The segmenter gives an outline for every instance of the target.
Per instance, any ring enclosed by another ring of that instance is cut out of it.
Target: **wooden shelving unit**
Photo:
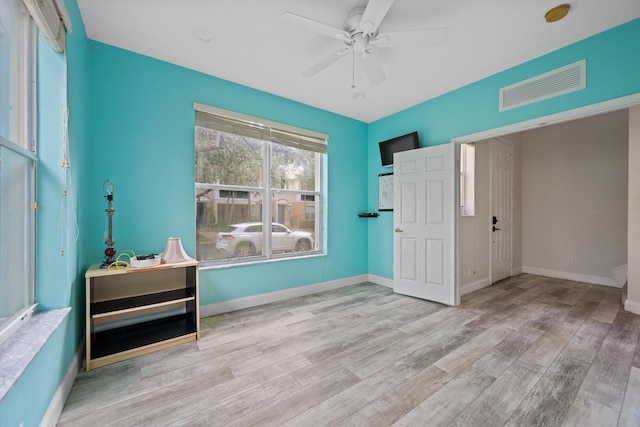
[[[99,264],[92,265],[86,273],[86,371],[95,368],[191,341],[199,339],[198,265],[195,261],[173,264],[163,264],[155,267],[120,270],[99,269]]]

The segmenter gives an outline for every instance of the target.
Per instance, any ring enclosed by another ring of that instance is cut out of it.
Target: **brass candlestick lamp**
[[[101,265],[101,268],[106,269],[114,262],[114,257],[116,254],[116,249],[112,246],[117,242],[113,241],[112,226],[112,218],[115,212],[113,208],[114,194],[114,187],[112,183],[108,178],[103,183],[103,190],[104,196],[107,201],[108,206],[106,210],[108,221],[108,233],[105,237],[104,243],[108,246],[104,251],[105,259]]]

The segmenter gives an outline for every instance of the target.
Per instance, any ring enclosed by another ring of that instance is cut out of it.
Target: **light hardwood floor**
[[[623,311],[619,289],[523,274],[463,297],[461,307],[451,307],[395,294],[388,288],[368,283],[203,319],[201,340],[78,375],[58,424],[64,426],[305,426],[617,426],[640,426],[640,317]]]

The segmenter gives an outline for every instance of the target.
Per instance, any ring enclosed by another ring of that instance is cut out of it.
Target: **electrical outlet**
[[[570,258],[567,262],[567,267],[573,267],[573,262]]]

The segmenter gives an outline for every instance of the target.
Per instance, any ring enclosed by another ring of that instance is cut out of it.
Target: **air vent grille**
[[[534,77],[500,89],[500,111],[504,111],[582,89],[586,88],[586,60],[582,60],[577,62]]]

